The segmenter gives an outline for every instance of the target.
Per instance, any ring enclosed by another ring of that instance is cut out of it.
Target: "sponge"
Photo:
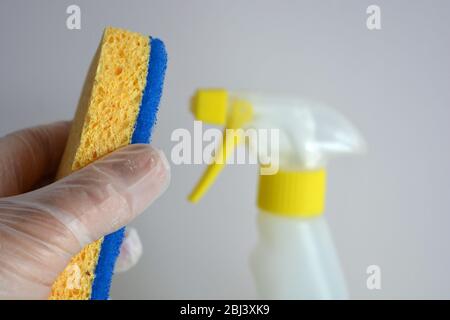
[[[161,40],[118,28],[107,27],[104,31],[102,40],[89,69],[79,101],[78,106],[58,172],[57,180],[85,166],[99,158],[121,147],[135,143],[149,143],[161,96],[167,61],[165,46]],[[108,299],[110,286],[116,259],[119,253],[124,234],[123,228],[88,245],[78,254],[72,258],[69,264],[53,284],[50,299]]]

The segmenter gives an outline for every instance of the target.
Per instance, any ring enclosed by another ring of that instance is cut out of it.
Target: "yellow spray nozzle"
[[[209,124],[225,125],[227,120],[228,96],[228,91],[221,89],[199,89],[193,97],[191,101],[191,110],[196,120],[199,120]]]
[[[195,118],[210,124],[216,124],[225,125],[222,143],[215,152],[215,157],[204,173],[202,177],[188,197],[189,201],[195,203],[199,201],[213,183],[226,164],[227,160],[239,143],[243,142],[240,136],[240,132],[229,129],[239,129],[247,123],[251,121],[253,117],[253,110],[252,105],[248,102],[240,100],[230,102],[227,91],[220,89],[207,89],[205,90],[198,90],[192,100],[191,110]]]

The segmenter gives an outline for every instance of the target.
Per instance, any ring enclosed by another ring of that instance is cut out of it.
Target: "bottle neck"
[[[326,170],[322,169],[302,171],[291,171],[281,170],[273,175],[260,175],[258,197],[257,204],[260,209],[273,214],[294,217],[312,217],[319,216],[323,213],[324,208],[326,185]]]

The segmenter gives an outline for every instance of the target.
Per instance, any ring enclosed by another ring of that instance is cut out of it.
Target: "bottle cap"
[[[311,217],[321,215],[324,210],[326,183],[326,173],[325,169],[320,169],[316,170],[294,171],[279,171],[273,175],[260,175],[258,199],[258,207],[263,210],[275,214],[296,217]]]

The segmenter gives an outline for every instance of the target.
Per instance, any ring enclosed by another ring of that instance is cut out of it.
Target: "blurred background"
[[[368,141],[370,151],[366,156],[335,159],[329,167],[326,213],[341,260],[352,298],[450,298],[450,106],[450,21],[450,1],[373,1],[359,0],[337,1],[232,1],[168,0],[160,1],[2,0],[0,4],[0,134],[42,123],[72,118],[88,66],[100,40],[103,28],[108,24],[159,37],[165,41],[169,55],[169,64],[158,122],[152,142],[169,154],[175,144],[169,138],[175,128],[193,129],[193,118],[189,111],[189,100],[196,88],[208,86],[276,92],[318,100],[335,107],[352,120]],[[256,242],[256,205],[257,167],[253,165],[228,166],[203,200],[195,206],[187,202],[186,197],[204,169],[202,165],[172,165],[172,184],[166,194],[133,223],[139,232],[144,246],[144,254],[139,264],[128,272],[114,277],[112,299],[147,298],[204,298],[255,298],[256,294],[248,264],[248,254]],[[366,28],[366,9],[373,3],[381,8],[381,30],[371,31]],[[382,274],[382,290],[368,290],[366,268],[374,264],[380,266]],[[66,9],[71,3],[81,7],[81,30],[68,30]]]

